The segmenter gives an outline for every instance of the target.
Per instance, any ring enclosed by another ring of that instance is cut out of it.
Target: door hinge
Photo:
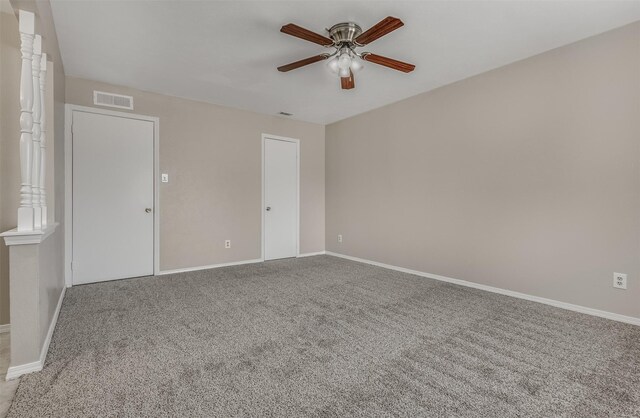
[[[75,262],[71,261],[71,269],[73,272],[74,268],[74,263]]]

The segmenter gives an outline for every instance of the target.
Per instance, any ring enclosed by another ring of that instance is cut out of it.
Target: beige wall
[[[301,214],[300,253],[324,251],[325,227],[324,201],[325,195],[324,126],[167,96],[67,76],[66,85],[67,103],[92,106],[93,90],[98,90],[134,96],[134,113],[160,117],[160,172],[169,174],[170,183],[160,183],[160,254],[161,270],[177,269],[261,258],[261,134],[265,133],[301,139]],[[224,239],[232,240],[232,249],[224,249]]]
[[[497,69],[328,126],[326,130],[327,250],[430,273],[452,277],[640,318],[640,22]],[[612,288],[612,272],[628,273],[627,291]],[[337,244],[336,235],[343,234],[343,244]]]
[[[20,60],[18,24],[16,16],[10,13],[0,13],[0,180],[0,232],[14,228],[16,224],[17,208],[19,204],[20,173],[19,158],[20,115],[19,90],[21,61]],[[65,77],[50,9],[48,1],[37,2],[26,0],[12,1],[14,9],[20,8],[36,13],[36,30],[43,36],[43,51],[48,54],[47,94],[46,102],[47,132],[47,199],[50,219],[55,219],[61,223],[64,218],[64,200],[62,194],[64,190],[64,129]],[[58,242],[40,251],[41,256],[52,262],[49,268],[48,274],[41,275],[40,281],[42,296],[40,303],[50,323],[51,317],[49,307],[57,304],[60,293],[64,287],[63,272],[63,228],[60,228],[49,238],[50,242]],[[8,248],[1,242],[0,247],[0,324],[10,323]]]

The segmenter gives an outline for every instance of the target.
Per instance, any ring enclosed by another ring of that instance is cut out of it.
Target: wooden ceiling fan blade
[[[283,26],[280,31],[286,34],[306,40],[320,45],[327,46],[333,45],[333,40],[329,38],[306,29],[291,23],[288,24]]]
[[[355,83],[354,76],[352,71],[350,71],[350,76],[348,77],[341,77],[341,88],[344,89],[352,89],[355,87]]]
[[[286,72],[320,61],[327,59],[329,55],[327,54],[321,54],[315,56],[284,65],[277,68],[279,72]]]
[[[370,53],[363,53],[362,57],[365,61],[372,62],[390,68],[407,73],[411,72],[415,69],[415,65],[407,63],[386,57]]]
[[[369,29],[358,36],[355,40],[356,43],[362,45],[366,45],[395,30],[403,26],[404,24],[400,19],[390,16],[379,22],[375,25]]]

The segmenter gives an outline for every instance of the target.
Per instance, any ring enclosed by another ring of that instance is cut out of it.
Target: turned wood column
[[[20,191],[20,206],[18,210],[18,221],[17,230],[22,231],[29,231],[34,229],[34,218],[32,188],[33,142],[32,134],[33,130],[33,121],[32,117],[33,103],[32,59],[35,28],[35,17],[33,13],[19,10],[19,28],[21,43],[22,66],[20,84],[20,104],[21,108],[20,123],[21,132],[20,137],[21,186]]]
[[[46,228],[48,221],[46,194],[46,128],[46,114],[45,110],[46,96],[45,98],[46,87],[47,53],[42,53],[40,69],[40,91],[41,107],[40,138],[40,181],[39,179],[40,191],[39,196],[40,198],[39,205],[41,209],[41,219],[42,229]]]
[[[42,48],[42,40],[41,35],[35,35],[32,59],[32,79],[33,101],[32,115],[33,123],[32,142],[33,146],[32,157],[32,174],[31,178],[32,200],[34,224],[33,228],[37,230],[42,229],[42,214],[40,204],[41,184],[40,184],[41,152],[40,138],[41,132],[41,106],[40,83],[40,71]]]

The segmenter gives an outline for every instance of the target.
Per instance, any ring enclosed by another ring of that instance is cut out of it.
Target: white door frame
[[[297,190],[296,207],[296,257],[300,257],[300,140],[298,139],[285,137],[263,133],[261,142],[262,148],[262,171],[261,169],[262,177],[261,222],[262,226],[261,237],[261,260],[265,262],[265,213],[266,209],[265,194],[265,143],[267,139],[291,142],[296,144],[297,172],[296,171],[297,180],[296,192]]]
[[[66,286],[70,288],[73,284],[73,273],[71,268],[73,243],[72,238],[73,217],[72,210],[72,195],[73,191],[72,182],[72,149],[73,145],[72,136],[72,130],[73,112],[75,111],[147,121],[154,122],[153,163],[154,179],[153,186],[154,192],[153,227],[153,274],[157,275],[159,271],[159,177],[159,118],[155,117],[124,112],[114,111],[98,108],[69,104],[65,104],[65,173],[64,177],[65,191],[65,223],[64,227],[65,233],[65,265],[64,269]]]

